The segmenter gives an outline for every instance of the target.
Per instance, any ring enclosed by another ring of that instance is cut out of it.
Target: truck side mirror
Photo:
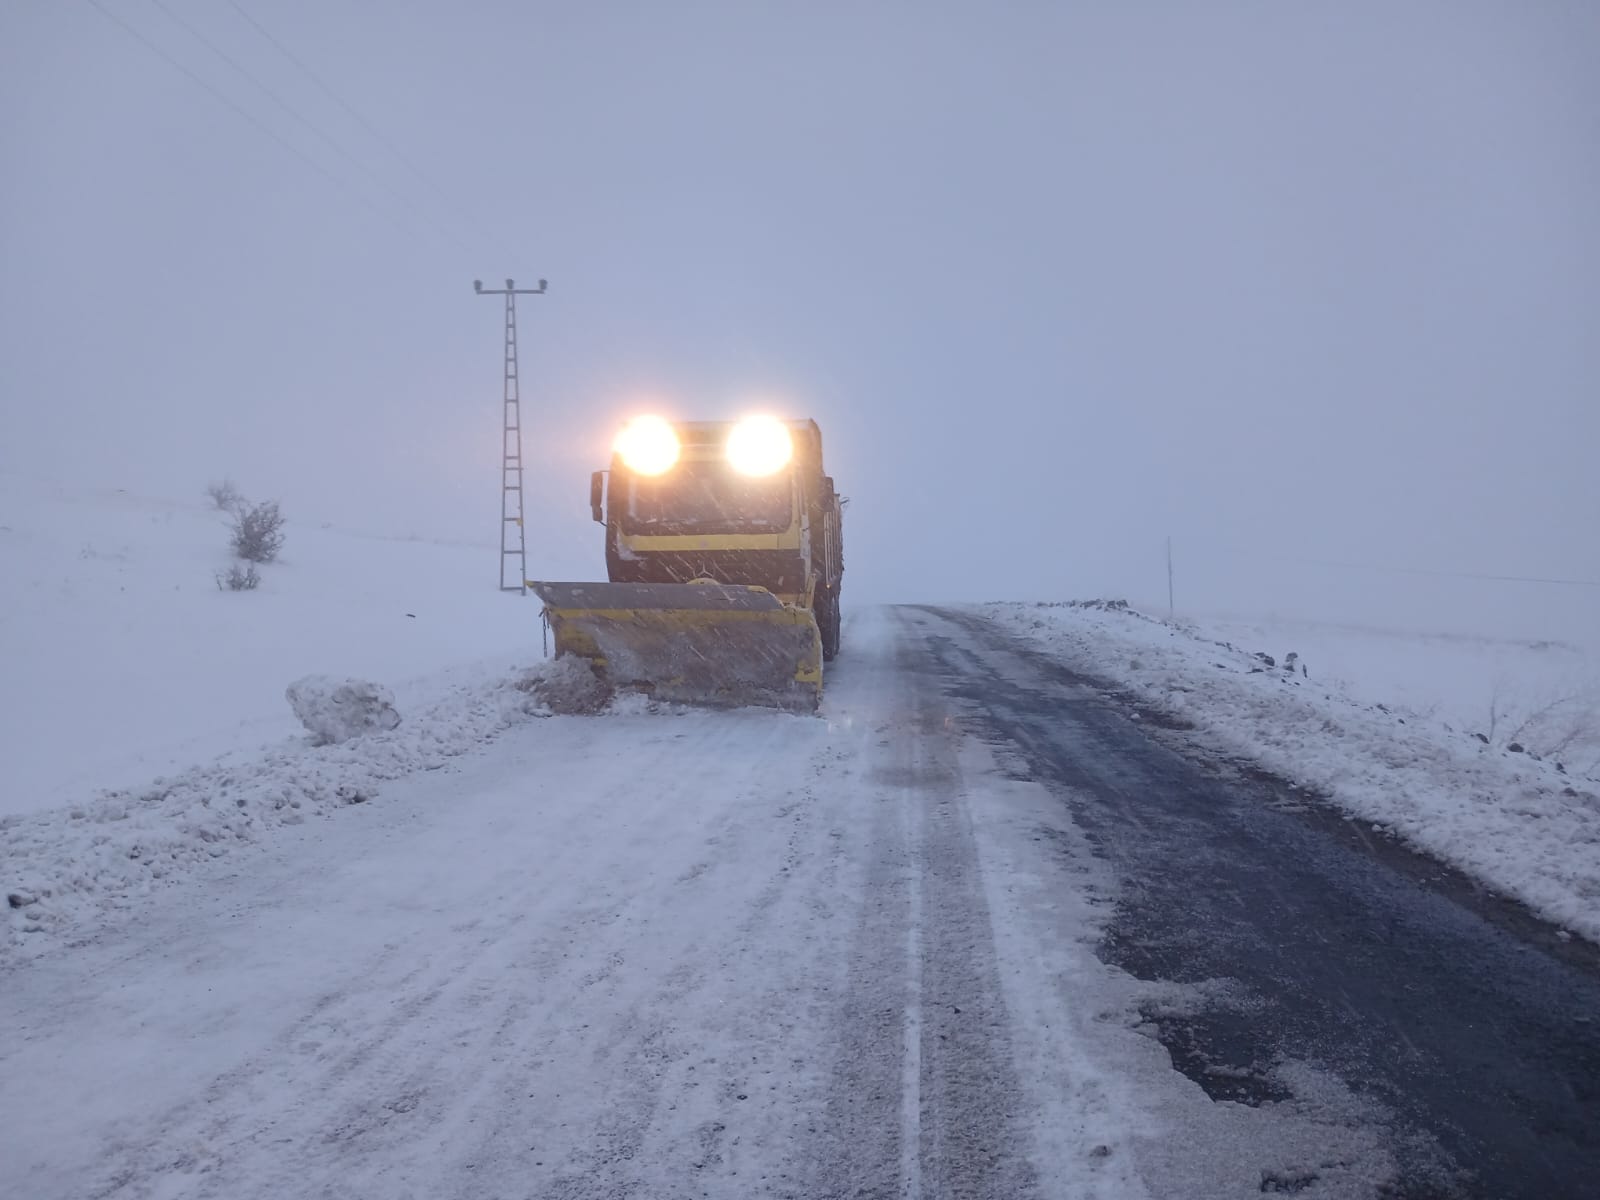
[[[594,471],[591,476],[591,491],[590,495],[593,520],[597,523],[604,523],[605,519],[602,500],[604,471]]]

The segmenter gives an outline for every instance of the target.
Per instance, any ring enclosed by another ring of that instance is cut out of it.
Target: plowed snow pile
[[[598,711],[589,671],[574,672],[564,660],[544,663],[512,676],[484,673],[469,681],[441,682],[437,700],[395,726],[319,745],[314,737],[286,741],[257,753],[193,768],[135,790],[112,790],[66,808],[0,818],[0,887],[7,903],[0,958],[44,949],[85,929],[100,917],[177,878],[196,863],[226,855],[233,848],[258,841],[273,830],[377,798],[381,784],[416,772],[436,770],[518,722],[559,712]],[[328,706],[314,706],[320,724]]]
[[[1600,943],[1600,677],[1592,654],[1579,647],[1543,642],[1522,643],[1273,622],[1203,622],[1160,620],[1117,601],[1055,604],[990,604],[977,610],[1063,659],[1067,664],[1192,730],[1191,737],[1325,796],[1347,812],[1478,879],[1592,941]]]

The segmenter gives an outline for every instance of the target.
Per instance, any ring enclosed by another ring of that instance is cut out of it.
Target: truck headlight
[[[651,476],[663,474],[677,462],[681,446],[676,433],[666,420],[658,416],[641,416],[630,422],[616,438],[615,450],[629,470],[641,475]]]
[[[752,476],[765,476],[773,474],[789,463],[793,451],[792,438],[787,427],[777,419],[769,416],[754,416],[743,419],[734,426],[727,439],[725,450],[727,461],[738,472]]]

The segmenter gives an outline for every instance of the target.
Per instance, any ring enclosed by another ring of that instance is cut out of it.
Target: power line
[[[356,121],[369,134],[392,154],[414,177],[431,190],[442,204],[474,229],[477,234],[489,241],[497,241],[472,211],[451,198],[439,184],[425,172],[370,120],[328,85],[324,79],[267,29],[235,0],[229,0],[230,6],[254,29],[306,77]]]
[[[286,139],[259,118],[241,106],[111,11],[107,10],[98,0],[85,0],[91,7],[121,28],[146,48],[210,94],[225,106],[254,126],[332,184],[378,212],[383,213],[372,201]]]
[[[331,136],[287,102],[281,96],[172,9],[162,0],[149,0],[154,6],[257,88],[282,109],[333,150],[335,154],[352,164],[392,197],[431,227],[433,231],[451,242],[460,250],[471,251],[454,233],[439,226],[429,214],[414,205],[363,164]]]

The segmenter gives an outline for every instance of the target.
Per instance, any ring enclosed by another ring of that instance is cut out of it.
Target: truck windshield
[[[787,529],[791,522],[791,474],[786,471],[765,478],[753,478],[736,473],[724,463],[715,461],[681,462],[661,477],[630,476],[625,526],[632,533],[774,532]]]

